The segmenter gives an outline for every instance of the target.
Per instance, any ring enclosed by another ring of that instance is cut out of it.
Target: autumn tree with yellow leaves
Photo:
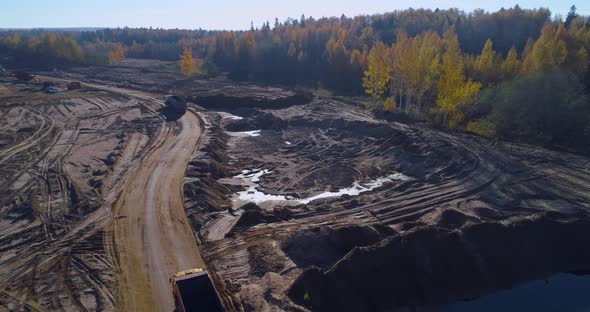
[[[408,113],[413,106],[420,113],[422,104],[424,98],[432,93],[440,68],[440,52],[442,44],[440,37],[434,32],[427,33],[410,38],[404,33],[399,34],[391,52],[392,56],[391,69],[392,74],[390,86],[390,91],[393,95],[397,93],[399,97],[399,105]]]
[[[121,62],[124,58],[125,56],[126,50],[123,45],[119,43],[114,46],[108,53],[108,60],[109,64],[117,64]]]
[[[190,77],[196,74],[197,72],[197,64],[196,60],[193,58],[192,49],[190,48],[184,48],[183,53],[180,58],[180,69],[183,75]]]
[[[430,32],[415,38],[416,54],[416,64],[413,68],[416,74],[415,87],[415,95],[417,103],[416,110],[419,114],[421,112],[422,104],[425,97],[429,97],[433,93],[433,89],[440,73],[440,58],[442,43],[441,39],[437,33]]]
[[[406,32],[400,32],[397,36],[395,44],[391,47],[391,61],[390,63],[392,76],[390,80],[390,92],[392,96],[396,94],[400,97],[398,102],[400,111],[404,105],[408,106],[408,101],[409,93],[411,93],[413,81],[411,70],[412,59],[414,58],[415,54],[412,50],[412,43]]]
[[[488,39],[485,44],[482,50],[480,55],[475,60],[476,79],[483,84],[489,86],[498,81],[500,77],[501,72],[499,66],[500,61],[499,57],[493,48],[493,43],[491,39]]]
[[[458,38],[454,30],[448,30],[443,37],[445,51],[442,58],[441,74],[438,83],[438,94],[436,104],[436,109],[442,117],[442,122],[452,128],[462,121],[464,117],[463,110],[474,101],[481,87],[480,83],[471,80],[467,80],[464,74],[464,67],[459,46]]]
[[[515,78],[518,73],[520,69],[521,63],[518,57],[515,47],[512,47],[509,51],[506,57],[503,61],[501,65],[501,76],[503,80],[507,80]]]
[[[385,91],[390,78],[390,70],[387,47],[383,43],[379,42],[369,51],[367,69],[364,73],[363,84],[366,94],[370,96],[372,106],[376,107],[378,103]]]
[[[528,73],[543,72],[557,67],[564,63],[568,55],[566,44],[558,35],[558,33],[552,25],[548,24],[542,28],[541,35],[529,51],[525,51],[526,53],[523,62],[522,69],[523,73]]]

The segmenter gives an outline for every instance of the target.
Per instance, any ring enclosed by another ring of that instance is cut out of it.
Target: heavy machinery
[[[160,112],[163,118],[167,121],[175,121],[179,119],[186,113],[187,109],[187,102],[180,97],[172,95],[168,95],[164,97],[165,106],[161,108]]]
[[[164,97],[165,101],[165,104],[166,108],[175,112],[176,113],[183,114],[185,113],[187,108],[187,104],[185,100],[178,96],[172,95],[168,95]]]
[[[172,284],[172,290],[175,298],[176,306],[176,310],[180,312],[191,312],[195,311],[212,312],[220,312],[224,311],[222,304],[217,291],[214,286],[206,270],[199,268],[188,270],[176,273],[170,280]]]

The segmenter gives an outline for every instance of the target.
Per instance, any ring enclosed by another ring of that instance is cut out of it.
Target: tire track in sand
[[[190,111],[178,121],[165,125],[151,152],[146,156],[133,176],[128,182],[115,206],[113,227],[114,235],[113,245],[116,266],[115,271],[117,283],[117,309],[123,311],[173,311],[174,305],[169,279],[176,272],[196,267],[205,267],[204,263],[199,253],[196,242],[184,210],[182,191],[185,170],[202,132],[198,117]]]

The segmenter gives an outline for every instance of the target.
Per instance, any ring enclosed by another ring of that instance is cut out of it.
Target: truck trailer
[[[172,95],[166,95],[164,99],[166,108],[176,113],[183,114],[186,112],[187,108],[187,104],[185,100],[178,96]]]
[[[179,96],[170,95],[164,96],[164,102],[165,106],[160,109],[160,114],[167,122],[179,120],[186,112],[187,110],[187,102]]]
[[[198,311],[205,312],[223,312],[224,310],[217,291],[214,286],[206,270],[198,268],[180,272],[171,277],[172,289],[175,299],[176,307],[176,311],[183,312],[194,312]]]

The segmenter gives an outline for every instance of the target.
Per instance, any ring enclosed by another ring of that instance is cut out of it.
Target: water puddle
[[[244,118],[242,117],[228,113],[225,113],[223,117],[223,118],[233,120],[241,120]]]
[[[499,291],[495,293],[470,301],[454,303],[440,309],[441,312],[458,312],[477,311],[481,312],[504,311],[535,311],[540,312],[583,311],[590,311],[590,275],[578,275],[561,273],[555,275],[545,280],[539,280],[533,281],[517,286],[512,289]]]
[[[388,182],[399,181],[406,181],[411,179],[401,173],[395,173],[365,183],[354,182],[351,187],[341,189],[334,192],[326,192],[313,196],[305,198],[296,198],[291,196],[267,194],[258,190],[258,183],[263,175],[271,173],[270,170],[265,169],[263,170],[246,170],[234,177],[242,180],[247,187],[245,191],[238,192],[235,201],[260,203],[270,201],[278,201],[288,205],[307,204],[317,199],[337,197],[344,195],[356,196],[362,193],[370,191],[382,186]]]
[[[375,180],[367,182],[362,184],[358,182],[354,182],[352,187],[341,189],[336,192],[326,192],[310,197],[303,199],[297,200],[302,203],[306,204],[314,200],[322,198],[337,197],[344,195],[356,196],[362,193],[367,192],[382,186],[388,182],[399,181],[406,181],[410,178],[400,173],[395,173],[384,177],[379,178]]]
[[[254,130],[250,131],[232,132],[228,131],[227,133],[232,136],[239,137],[255,137],[260,136],[260,134],[261,130]]]
[[[251,202],[258,203],[268,201],[288,201],[287,197],[282,195],[276,195],[266,194],[257,190],[258,182],[260,181],[260,177],[271,172],[271,171],[266,169],[258,171],[252,170],[245,170],[241,172],[243,173],[234,177],[242,180],[249,187],[245,190],[237,193],[238,196],[236,200],[239,201]]]

